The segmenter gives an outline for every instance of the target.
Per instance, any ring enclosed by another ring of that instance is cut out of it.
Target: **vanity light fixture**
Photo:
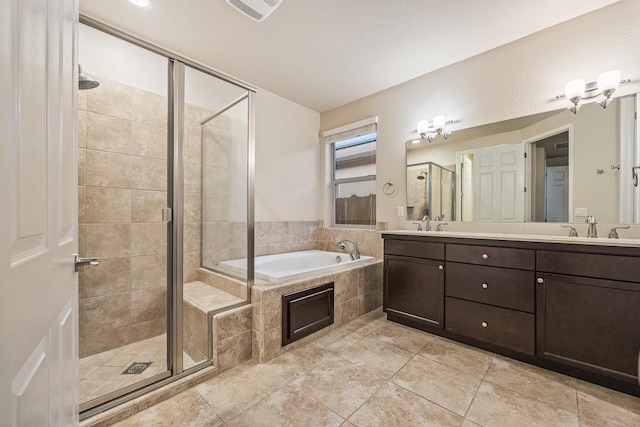
[[[565,86],[565,93],[557,96],[556,99],[565,98],[570,101],[571,105],[568,109],[575,115],[580,108],[582,99],[591,99],[601,96],[605,97],[597,102],[602,108],[606,108],[611,101],[612,96],[620,84],[629,83],[630,79],[622,80],[621,79],[619,70],[612,70],[600,74],[595,82],[586,83],[584,79],[578,79],[568,82]]]
[[[151,2],[150,0],[129,0],[132,4],[136,5],[136,6],[145,8],[150,6]]]
[[[430,124],[428,120],[422,120],[418,121],[416,127],[417,131],[422,139],[426,139],[430,142],[433,142],[438,135],[442,135],[445,140],[451,136],[452,132],[446,130],[446,125],[454,122],[451,120],[447,121],[444,115],[435,116]]]

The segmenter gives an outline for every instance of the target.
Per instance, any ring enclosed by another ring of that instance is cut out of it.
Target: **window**
[[[333,225],[375,226],[376,222],[376,144],[377,134],[375,121],[364,125],[360,122],[336,133],[325,132],[325,141],[331,144],[333,204]]]

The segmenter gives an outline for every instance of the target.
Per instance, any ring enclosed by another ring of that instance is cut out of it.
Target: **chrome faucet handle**
[[[618,229],[628,229],[631,227],[629,226],[621,226],[619,227],[613,227],[610,232],[608,236],[608,238],[618,239],[619,237],[618,233],[617,232]]]
[[[444,231],[442,229],[442,226],[447,225],[449,224],[446,222],[441,222],[443,223],[438,223],[436,229],[437,233],[438,232]]]
[[[417,230],[415,231],[423,231],[422,224],[421,222],[413,222],[414,225],[417,225]]]
[[[577,231],[575,227],[570,225],[561,225],[562,228],[569,228],[569,236],[567,237],[579,237]]]

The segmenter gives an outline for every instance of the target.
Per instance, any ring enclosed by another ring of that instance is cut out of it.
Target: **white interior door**
[[[4,202],[0,214],[0,285],[2,297],[0,305],[0,426],[77,425],[77,275],[74,271],[73,256],[78,250],[75,140],[76,58],[77,0],[3,0],[0,4],[0,51],[2,66],[0,77],[0,127],[3,139],[0,145],[0,193]]]
[[[545,218],[547,222],[568,222],[569,209],[568,204],[569,197],[568,192],[568,166],[546,167],[545,204]]]
[[[520,143],[478,149],[473,151],[473,175],[474,199],[473,203],[474,215],[474,221],[515,221],[520,222],[524,221],[525,202],[524,193],[525,182],[524,145]]]

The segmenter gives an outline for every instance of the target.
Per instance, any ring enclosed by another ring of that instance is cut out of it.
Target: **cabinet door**
[[[444,265],[442,261],[387,255],[385,259],[385,309],[390,320],[394,320],[421,329],[443,329],[444,317]]]
[[[537,287],[537,350],[538,356],[632,383],[638,384],[638,361],[640,350],[640,284],[635,283],[548,274],[539,274]]]

